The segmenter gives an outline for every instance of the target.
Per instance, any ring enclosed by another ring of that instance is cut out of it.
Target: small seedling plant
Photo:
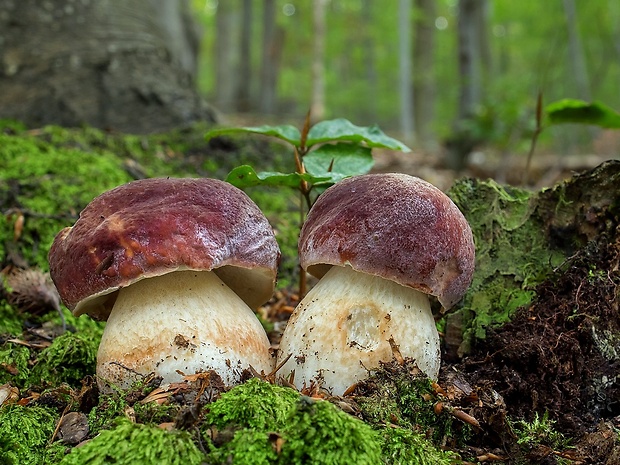
[[[387,135],[376,126],[364,127],[358,126],[343,118],[322,121],[312,125],[309,112],[301,130],[291,125],[244,127],[233,127],[214,129],[206,134],[207,140],[219,136],[239,134],[254,134],[266,136],[281,140],[291,146],[294,170],[289,173],[266,171],[256,172],[251,165],[242,165],[233,169],[226,177],[226,181],[242,189],[254,186],[267,186],[279,188],[290,188],[298,190],[302,200],[300,204],[300,226],[304,222],[305,216],[320,193],[330,186],[347,177],[369,173],[374,163],[372,150],[379,148],[407,152],[411,151],[405,144]],[[300,295],[305,293],[304,273],[300,273]]]

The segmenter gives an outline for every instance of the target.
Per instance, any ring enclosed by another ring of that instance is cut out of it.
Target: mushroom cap
[[[212,270],[253,309],[270,299],[273,292],[280,252],[271,226],[256,204],[243,192],[230,184],[214,179],[185,179],[155,178],[134,181],[106,192],[95,198],[82,212],[73,227],[63,229],[55,238],[49,253],[50,274],[64,303],[77,315],[87,313],[96,319],[107,319],[120,289],[139,280],[180,270]]]
[[[341,181],[326,190],[312,207],[302,228],[299,243],[300,266],[320,279],[332,265],[343,266],[348,265],[357,271],[375,275],[435,296],[447,310],[460,300],[470,285],[474,269],[475,249],[471,229],[464,216],[448,196],[431,184],[416,177],[403,174],[390,173],[355,176]]]

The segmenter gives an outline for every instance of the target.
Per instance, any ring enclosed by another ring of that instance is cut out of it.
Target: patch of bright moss
[[[235,432],[231,440],[224,445],[218,448],[212,447],[208,457],[208,463],[215,464],[229,464],[231,463],[243,465],[270,465],[279,463],[277,454],[275,444],[279,437],[275,434],[271,434],[263,430],[259,431],[248,429],[242,429]]]
[[[0,463],[10,465],[41,465],[52,463],[49,459],[47,447],[55,429],[59,416],[56,412],[48,408],[39,406],[32,406],[26,407],[14,404],[0,407]]]
[[[80,382],[85,376],[94,374],[96,366],[96,357],[99,341],[83,334],[67,332],[54,339],[50,347],[44,349],[38,357],[37,365],[32,369],[30,383],[37,385],[52,386],[64,383],[75,386],[80,384]]]
[[[18,312],[15,311],[5,300],[0,298],[0,335],[9,335],[16,336],[22,333],[22,325],[23,321]]]
[[[60,149],[40,139],[30,136],[20,137],[0,134],[0,204],[7,209],[15,209],[16,214],[0,216],[0,258],[5,255],[5,243],[14,239],[14,224],[18,217],[17,210],[24,215],[25,222],[19,238],[19,249],[28,263],[47,269],[47,253],[54,237],[63,227],[71,225],[79,212],[93,197],[106,190],[128,181],[132,178],[123,169],[121,160],[112,154],[102,155],[96,153],[80,151],[74,148]]]
[[[530,303],[534,295],[534,287],[545,279],[564,258],[563,253],[550,249],[543,222],[536,213],[537,198],[535,194],[521,189],[502,186],[491,180],[484,181],[464,179],[457,182],[448,193],[464,214],[471,226],[476,246],[476,268],[471,286],[458,310],[463,313],[465,326],[464,340],[470,341],[474,338],[485,338],[487,327],[508,321],[518,307]]]
[[[453,453],[440,450],[435,447],[420,433],[405,428],[387,427],[383,430],[382,453],[384,461],[387,465],[448,465],[460,463],[457,456]]]
[[[238,427],[275,431],[282,428],[291,411],[295,408],[296,403],[300,397],[298,392],[292,389],[278,386],[254,378],[241,385],[236,387],[225,393],[215,402],[206,407],[207,411],[205,418],[206,423],[213,425],[220,429],[232,425]]]
[[[103,431],[96,437],[81,447],[73,448],[71,452],[62,459],[60,465],[94,465],[114,463],[118,465],[132,465],[136,464],[151,465],[167,464],[172,465],[198,465],[204,462],[204,455],[193,442],[191,437],[188,433],[181,431],[165,431],[159,427],[132,423],[127,420],[119,420],[117,425],[112,429]]]
[[[307,463],[330,465],[339,465],[345,463],[353,463],[361,465],[382,464],[381,443],[378,433],[365,423],[340,410],[332,404],[326,401],[302,397],[297,404],[297,408],[289,417],[282,435],[285,440],[280,457],[280,463],[302,465]]]
[[[0,347],[0,384],[8,383],[19,388],[23,388],[27,383],[30,376],[30,368],[29,364],[30,356],[30,348],[8,342]]]

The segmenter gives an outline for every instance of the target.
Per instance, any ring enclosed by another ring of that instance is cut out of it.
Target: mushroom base
[[[119,294],[106,325],[97,356],[97,372],[100,390],[109,391],[111,385],[125,389],[138,379],[152,373],[163,378],[163,383],[179,382],[187,375],[203,371],[213,370],[219,374],[226,385],[233,385],[240,382],[242,371],[252,366],[256,371],[268,373],[273,370],[274,362],[269,352],[270,343],[262,326],[251,309],[212,272],[179,271],[152,278],[145,279],[120,290]]]
[[[389,361],[394,357],[390,339],[397,346],[402,356],[414,359],[421,370],[431,378],[436,379],[440,365],[440,349],[439,338],[427,295],[416,290],[379,277],[357,272],[348,267],[333,266],[300,303],[291,317],[283,334],[278,354],[278,363],[291,356],[279,372],[286,377],[294,370],[294,382],[297,387],[309,386],[313,383],[321,384],[335,395],[342,395],[348,387],[368,376],[368,370],[378,367],[380,361]]]

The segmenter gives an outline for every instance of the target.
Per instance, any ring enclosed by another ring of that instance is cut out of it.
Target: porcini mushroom
[[[184,375],[214,369],[228,386],[239,382],[242,370],[251,366],[258,371],[270,372],[274,365],[265,331],[252,310],[272,296],[280,253],[273,231],[264,215],[246,194],[230,184],[211,179],[144,179],[120,186],[97,197],[83,210],[73,227],[62,230],[54,240],[49,255],[51,276],[63,301],[75,315],[88,314],[97,319],[107,320],[97,357],[97,373],[100,387],[107,391],[109,384],[124,388],[140,377],[152,373],[162,377],[165,383],[181,381]]]
[[[279,372],[286,377],[294,371],[294,381],[297,387],[321,384],[335,395],[341,395],[350,386],[367,376],[368,370],[378,367],[380,361],[390,361],[396,347],[402,356],[414,359],[421,370],[435,380],[440,366],[440,344],[428,296],[433,294],[446,309],[461,299],[471,282],[474,266],[474,244],[471,230],[465,218],[453,202],[436,187],[418,178],[403,174],[371,174],[353,177],[339,182],[325,191],[312,207],[302,229],[299,242],[300,265],[320,280],[297,306],[285,329],[279,346],[278,364],[289,358]]]

